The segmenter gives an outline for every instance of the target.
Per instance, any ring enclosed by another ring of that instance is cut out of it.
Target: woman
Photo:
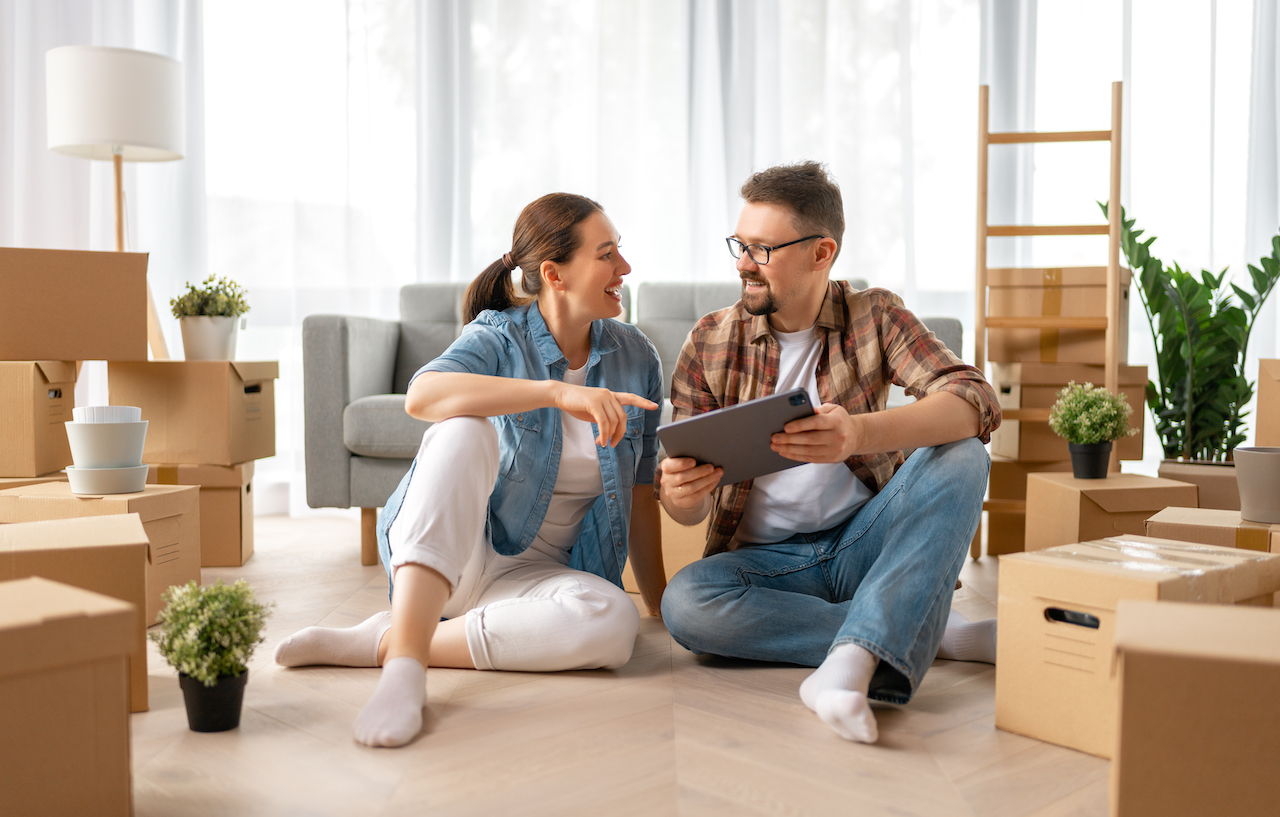
[[[412,740],[421,728],[426,666],[541,671],[618,667],[629,661],[638,627],[636,606],[619,587],[629,547],[643,602],[656,616],[664,587],[657,506],[652,490],[662,373],[655,348],[636,328],[610,319],[621,314],[620,286],[631,268],[618,252],[618,234],[597,202],[557,192],[527,205],[515,225],[511,250],[484,271],[467,290],[464,331],[442,356],[424,366],[409,384],[405,410],[432,423],[408,472],[384,508],[378,527],[379,548],[393,585],[391,608],[350,629],[306,628],[278,645],[274,660],[287,666],[322,664],[384,667],[378,686],[355,722],[355,739],[370,746],[400,746]],[[516,297],[510,275],[518,267],[527,298]]]

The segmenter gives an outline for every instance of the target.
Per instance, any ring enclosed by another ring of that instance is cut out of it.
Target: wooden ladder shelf
[[[986,372],[987,334],[988,329],[1057,329],[1100,330],[1105,332],[1104,386],[1115,395],[1119,393],[1120,304],[1121,172],[1122,83],[1114,82],[1112,86],[1111,130],[1054,132],[1012,132],[992,133],[989,129],[989,86],[980,86],[977,223],[975,365]],[[992,144],[1065,143],[1070,142],[1110,142],[1110,173],[1108,219],[1106,224],[1082,225],[993,225],[988,222],[989,152]],[[1106,285],[1106,317],[991,317],[988,313],[988,289],[987,240],[993,237],[1076,236],[1105,235],[1109,237]],[[1048,423],[1049,409],[1008,409],[1003,411],[1003,419]],[[986,500],[982,508],[987,511],[1010,513],[1025,512],[1025,500]],[[973,558],[980,556],[980,544],[976,536],[970,550]],[[1118,471],[1118,453],[1113,448],[1111,468]]]

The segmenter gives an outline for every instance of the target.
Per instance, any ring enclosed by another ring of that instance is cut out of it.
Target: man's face
[[[749,313],[755,315],[770,315],[787,312],[790,305],[807,304],[813,280],[813,242],[802,242],[771,252],[767,265],[756,264],[745,251],[735,265],[743,282],[742,303]],[[771,247],[790,242],[802,237],[795,228],[790,211],[779,205],[768,203],[748,203],[743,207],[733,236],[745,244],[758,244]]]

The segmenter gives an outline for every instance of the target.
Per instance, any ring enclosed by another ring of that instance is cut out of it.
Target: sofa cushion
[[[404,410],[405,394],[389,394],[366,397],[347,405],[343,414],[343,437],[345,445],[354,455],[370,457],[401,459],[414,457],[419,449],[423,435],[430,423],[410,417]]]

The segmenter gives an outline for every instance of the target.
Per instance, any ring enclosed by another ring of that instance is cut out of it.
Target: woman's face
[[[611,221],[602,212],[596,212],[579,224],[581,244],[568,263],[559,266],[559,271],[565,294],[573,310],[592,319],[616,317],[622,313],[621,292],[623,277],[632,270],[619,251],[620,237]]]

